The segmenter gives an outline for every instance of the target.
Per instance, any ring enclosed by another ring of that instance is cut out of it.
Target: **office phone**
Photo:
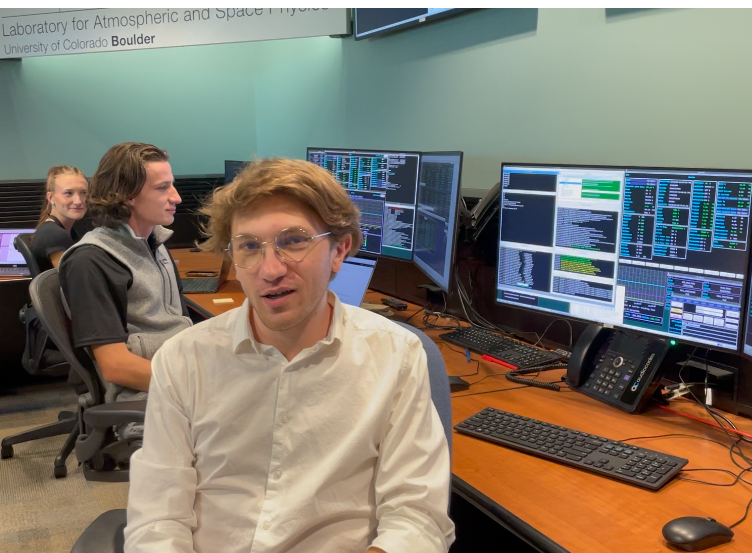
[[[601,325],[589,325],[574,346],[567,368],[567,383],[574,389],[619,409],[632,413],[639,413],[652,397],[660,382],[662,373],[661,364],[670,347],[666,340],[660,338],[639,336],[627,331],[605,327]]]

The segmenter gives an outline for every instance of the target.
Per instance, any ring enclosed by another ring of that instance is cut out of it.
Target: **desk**
[[[752,494],[752,487],[742,483],[722,488],[675,480],[658,492],[652,492],[455,433],[453,439],[453,490],[497,521],[542,551],[585,553],[625,552],[633,553],[670,551],[662,540],[661,529],[667,521],[683,516],[710,516],[727,525],[740,519]],[[706,437],[727,443],[724,433],[653,407],[640,416],[626,414],[563,387],[559,393],[537,388],[520,388],[503,377],[504,367],[480,361],[478,375],[464,377],[471,383],[494,374],[467,391],[453,394],[452,406],[454,424],[489,406],[617,440],[635,437],[679,433]],[[638,445],[688,458],[690,462],[686,468],[723,468],[739,473],[730,460],[727,448],[702,440],[679,438],[663,438],[634,441]],[[194,294],[186,297],[198,308],[215,315],[240,305],[244,297],[237,282],[228,282],[218,295]],[[463,375],[474,372],[476,363],[467,364],[464,354],[453,350],[438,339],[439,331],[427,330],[428,334],[440,344],[450,374]],[[719,553],[743,552],[752,549],[752,516],[735,529],[733,542],[710,550]],[[201,262],[212,264],[199,266],[174,250],[172,255],[180,259],[180,270],[217,268],[219,261],[210,257]],[[730,482],[731,476],[710,472],[696,472],[691,477],[713,482]],[[701,407],[679,399],[673,407],[700,416],[705,416]],[[752,433],[752,420],[729,416],[741,430]],[[540,380],[558,381],[564,370],[544,372]],[[235,304],[213,304],[211,300],[217,296],[235,298]],[[408,310],[397,314],[396,320],[405,320],[418,309],[410,304]],[[383,295],[369,291],[365,301],[378,303]],[[470,393],[507,389],[477,396]],[[418,315],[410,321],[418,326],[421,319]],[[752,445],[743,447],[752,456]]]

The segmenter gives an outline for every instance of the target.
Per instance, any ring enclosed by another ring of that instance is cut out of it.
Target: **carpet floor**
[[[128,483],[103,483],[86,481],[73,453],[67,460],[68,476],[61,479],[54,479],[53,462],[65,440],[65,435],[14,445],[14,458],[0,461],[0,552],[69,553],[77,538],[94,519],[105,511],[127,507]],[[56,421],[60,410],[75,410],[76,395],[65,382],[32,386],[13,390],[4,390],[0,396],[0,438]]]

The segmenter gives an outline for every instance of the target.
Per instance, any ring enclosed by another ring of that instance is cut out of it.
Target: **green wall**
[[[123,140],[151,141],[169,150],[175,174],[222,173],[224,160],[273,155],[303,157],[307,145],[419,149],[460,149],[466,152],[464,186],[485,189],[497,182],[501,160],[518,161],[752,168],[752,70],[752,10],[650,10],[627,13],[601,9],[491,10],[475,11],[428,26],[377,39],[360,41],[325,38],[26,59],[21,62],[0,62],[0,179],[40,178],[53,163],[79,164],[90,175],[103,151]]]

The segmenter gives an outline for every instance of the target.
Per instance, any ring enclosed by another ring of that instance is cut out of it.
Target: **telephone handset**
[[[574,389],[627,412],[634,413],[641,411],[652,396],[660,382],[661,370],[661,363],[669,348],[668,343],[661,339],[649,338],[598,325],[589,325],[576,343],[572,351],[567,370],[567,382]]]

